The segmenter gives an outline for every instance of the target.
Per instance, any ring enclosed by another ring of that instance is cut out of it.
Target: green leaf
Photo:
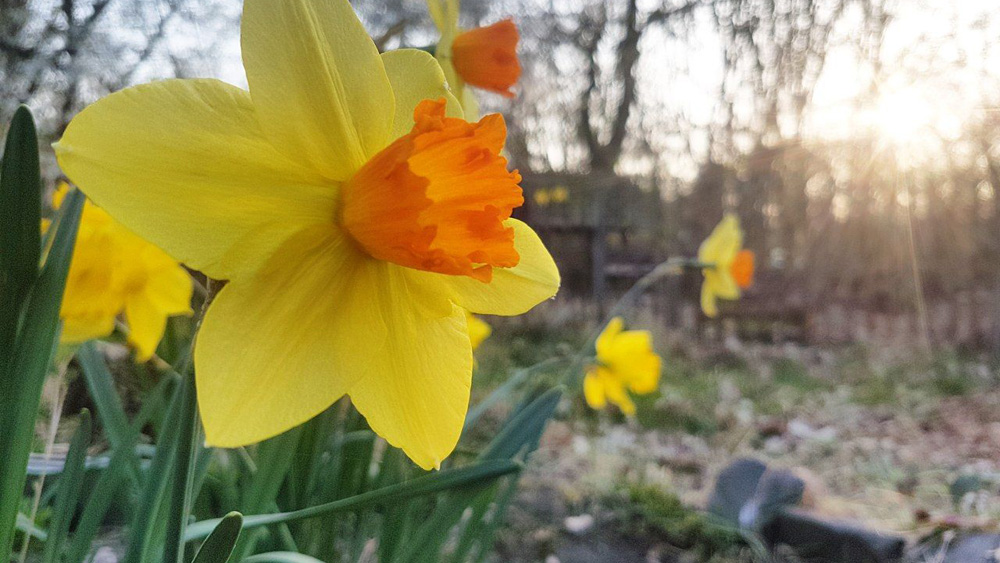
[[[21,106],[16,111],[11,122],[0,167],[0,266],[0,374],[4,373],[8,362],[13,356],[15,338],[24,302],[38,273],[40,246],[40,226],[41,186],[37,139],[33,119],[27,107]]]
[[[128,419],[122,403],[114,384],[113,378],[105,363],[104,358],[92,342],[86,342],[80,346],[76,353],[76,358],[82,372],[90,395],[96,407],[97,415],[111,444],[112,448],[118,448],[127,440],[130,432]]]
[[[303,434],[304,425],[300,425],[275,437],[265,441],[257,446],[257,460],[256,469],[248,485],[244,488],[240,505],[241,510],[247,513],[255,513],[270,510],[295,458],[290,452],[295,452]],[[247,533],[242,539],[235,551],[238,560],[252,551],[259,534]]]
[[[13,358],[6,371],[0,374],[0,430],[0,457],[6,469],[0,475],[0,562],[9,559],[16,515],[19,507],[26,477],[25,471],[35,429],[34,423],[40,401],[41,392],[58,332],[60,305],[85,197],[75,189],[64,199],[55,227],[56,233],[44,264],[25,305],[23,316],[25,321],[16,338]]]
[[[197,407],[196,384],[194,374],[181,374],[184,379],[179,422],[180,427],[176,437],[176,443],[172,446],[175,451],[175,462],[173,466],[172,498],[168,515],[163,560],[167,563],[184,563],[184,532],[193,501],[194,478],[198,447],[196,436],[199,432]]]
[[[86,452],[92,434],[92,423],[89,411],[84,409],[80,414],[79,426],[73,436],[67,455],[63,472],[59,478],[58,487],[54,504],[52,521],[49,530],[49,537],[45,544],[42,559],[43,563],[54,563],[58,561],[68,536],[71,521],[76,512],[84,480]]]
[[[153,539],[158,529],[156,524],[164,508],[168,493],[168,486],[177,450],[178,437],[181,432],[181,417],[184,409],[183,402],[192,378],[184,377],[176,389],[164,420],[164,432],[159,438],[155,456],[148,471],[139,502],[140,509],[130,527],[128,546],[123,562],[128,563],[139,563],[147,560],[158,542]],[[204,538],[215,525],[205,533]]]
[[[243,526],[243,516],[238,512],[229,512],[219,523],[202,545],[194,558],[193,563],[225,563],[229,561]]]
[[[23,533],[27,534],[36,539],[43,541],[47,539],[48,535],[47,531],[38,527],[25,515],[19,512],[17,515],[15,528]]]
[[[244,517],[244,529],[290,522],[331,514],[355,511],[372,506],[398,502],[411,498],[435,493],[452,488],[491,482],[500,477],[521,470],[521,464],[510,460],[487,460],[457,469],[445,470],[415,478],[409,481],[374,490],[347,498],[295,511],[280,513],[250,516]],[[194,523],[187,528],[186,540],[191,541],[203,538],[219,523],[219,518]]]
[[[102,471],[78,520],[66,561],[73,563],[82,563],[86,558],[90,550],[91,544],[99,529],[117,491],[127,483],[127,468],[138,465],[137,455],[134,447],[142,429],[159,413],[168,396],[173,396],[173,391],[177,378],[168,376],[163,378],[154,390],[145,398],[142,408],[133,421],[128,435],[124,443],[113,451],[108,467]]]
[[[408,542],[404,551],[397,555],[394,562],[413,562],[433,560],[426,557],[430,554],[438,554],[443,544],[448,538],[448,533],[460,520],[467,507],[488,501],[484,497],[494,497],[494,491],[489,488],[496,483],[492,481],[468,484],[450,491],[438,504],[431,515]],[[561,388],[555,388],[542,394],[510,416],[499,433],[479,457],[481,463],[491,460],[512,459],[520,454],[526,455],[535,449],[561,397]]]
[[[161,425],[162,432],[158,437],[156,450],[145,479],[139,502],[140,510],[130,525],[128,547],[124,559],[125,563],[136,563],[148,561],[162,545],[165,523],[164,518],[168,506],[169,486],[177,451],[178,437],[182,430],[181,417],[185,408],[184,401],[191,378],[183,377],[177,386]]]
[[[294,552],[267,552],[269,553],[258,554],[244,559],[242,563],[323,563],[322,561],[310,556]]]

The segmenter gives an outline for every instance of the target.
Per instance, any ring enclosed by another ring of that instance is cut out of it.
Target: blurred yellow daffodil
[[[464,108],[466,119],[476,119],[478,115],[478,104],[473,94],[464,87],[468,85],[513,98],[512,89],[520,77],[521,69],[516,50],[519,39],[518,29],[511,19],[506,19],[488,26],[463,31],[458,28],[459,0],[428,0],[429,11],[441,35],[435,50],[435,55],[442,67],[453,91]]]
[[[463,110],[446,86],[444,72],[429,53],[406,49],[380,54],[346,0],[246,0],[242,20],[242,53],[250,92],[213,80],[166,80],[123,90],[92,104],[72,121],[55,149],[64,172],[110,214],[181,261],[215,279],[227,280],[203,318],[194,353],[200,410],[208,445],[232,447],[260,441],[307,421],[347,394],[374,430],[424,468],[437,467],[456,445],[468,407],[473,359],[465,312],[519,315],[557,292],[560,277],[551,257],[531,228],[509,216],[523,201],[517,172],[509,172],[500,153],[507,132],[501,115],[490,115],[473,124],[460,119]]]
[[[534,191],[533,195],[533,199],[536,205],[542,206],[546,206],[551,202],[551,197],[549,192],[546,188],[542,188]]]
[[[584,378],[583,386],[585,399],[590,407],[596,409],[604,408],[609,402],[616,405],[627,416],[635,413],[635,405],[631,398],[630,393],[641,395],[650,393],[658,388],[662,362],[660,357],[653,351],[651,334],[645,330],[623,331],[624,325],[622,318],[614,317],[596,340],[597,363],[589,369]]]
[[[734,274],[748,286],[752,279],[753,271],[753,255],[748,251],[741,253],[743,234],[736,216],[729,214],[724,217],[701,246],[698,253],[698,261],[706,266],[702,267],[704,278],[701,294],[701,306],[704,313],[711,318],[718,315],[717,299],[735,300],[740,297],[740,284]]]
[[[561,186],[557,186],[551,190],[551,201],[554,203],[564,203],[568,200],[569,196],[569,192],[567,187],[559,185]]]
[[[117,315],[123,312],[129,328],[128,341],[135,349],[137,359],[144,362],[153,355],[165,329],[168,316],[191,314],[192,280],[184,269],[161,250],[132,233],[91,202],[87,200],[83,211],[60,312],[62,323],[61,342],[70,344],[107,336],[113,332]],[[68,189],[64,183],[54,194],[53,207],[59,209]]]
[[[466,318],[472,349],[476,350],[482,342],[492,334],[492,328],[488,323],[470,313],[466,313]]]

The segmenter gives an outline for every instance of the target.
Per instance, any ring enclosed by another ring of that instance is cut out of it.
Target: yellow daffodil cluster
[[[701,294],[701,308],[708,317],[718,316],[718,299],[734,300],[740,298],[740,290],[748,288],[752,284],[754,271],[754,255],[751,251],[742,249],[743,235],[736,215],[727,215],[715,228],[710,235],[702,244],[698,253],[698,261],[703,264],[702,269],[704,277]]]
[[[585,376],[583,386],[585,400],[590,407],[596,409],[604,408],[608,403],[614,404],[626,415],[635,414],[635,405],[629,393],[639,395],[651,393],[658,388],[662,364],[661,358],[653,351],[651,334],[644,330],[623,331],[624,323],[620,317],[614,317],[596,340],[596,364],[590,367]]]
[[[61,342],[71,344],[108,336],[114,331],[116,317],[123,312],[128,325],[128,342],[135,348],[137,360],[143,361],[151,357],[163,335],[168,316],[191,314],[192,279],[183,268],[161,250],[132,233],[88,200],[84,206],[60,312],[62,323]],[[63,183],[53,196],[53,207],[59,209],[68,187]]]
[[[507,134],[503,118],[495,114],[470,123],[436,59],[424,51],[405,49],[380,54],[347,0],[246,0],[242,20],[242,54],[250,92],[215,80],[166,80],[126,89],[100,100],[77,115],[54,148],[64,173],[111,216],[187,265],[227,283],[214,298],[203,319],[194,350],[199,408],[209,446],[235,447],[263,440],[307,421],[347,394],[374,430],[424,468],[437,467],[454,449],[462,430],[469,401],[473,360],[467,313],[518,315],[556,294],[561,279],[551,257],[533,230],[510,215],[523,201],[518,175],[500,154]],[[452,53],[465,52],[468,44],[451,37]]]
[[[440,38],[435,49],[435,56],[442,68],[453,92],[464,109],[466,119],[477,119],[479,111],[478,103],[473,93],[464,86],[468,85],[509,97],[514,96],[512,89],[520,77],[521,69],[516,50],[519,39],[518,29],[511,19],[506,19],[488,26],[463,31],[458,26],[459,0],[427,0],[429,12],[440,33]]]

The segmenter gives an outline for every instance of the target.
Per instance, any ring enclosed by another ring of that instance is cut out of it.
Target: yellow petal
[[[195,360],[199,406],[209,445],[233,447],[261,441],[307,421],[339,399],[356,381],[374,372],[381,356],[395,355],[397,351],[385,348],[386,329],[383,310],[391,298],[383,274],[386,266],[361,254],[345,236],[331,227],[314,227],[291,237],[257,275],[249,279],[232,281],[221,290],[207,312],[196,341]],[[402,377],[402,372],[393,372],[391,377]]]
[[[587,373],[584,379],[583,386],[585,400],[592,409],[601,409],[605,407],[607,403],[604,386],[597,372],[598,368],[594,368]]]
[[[622,317],[615,317],[610,320],[605,328],[600,334],[596,340],[595,345],[596,352],[599,360],[606,362],[610,361],[614,350],[614,341],[623,330],[624,324]]]
[[[418,308],[408,306],[405,291],[396,291],[398,297],[386,311],[388,335],[383,352],[368,359],[373,372],[350,388],[349,394],[355,406],[366,418],[372,429],[394,446],[401,448],[416,464],[425,469],[439,468],[442,461],[453,451],[461,433],[469,402],[472,368],[472,353],[463,310],[455,306],[451,315],[441,318],[425,317]]]
[[[446,115],[450,117],[463,118],[463,108],[445,85],[445,76],[438,62],[426,51],[414,49],[399,49],[382,54],[382,58],[395,98],[395,113],[389,139],[396,139],[409,132],[414,124],[414,110],[419,102],[429,99],[434,100],[442,98],[446,99]]]
[[[559,288],[560,278],[558,270],[551,256],[534,231],[520,220],[510,219],[505,223],[515,229],[514,246],[520,257],[519,264],[513,268],[494,268],[492,282],[486,283],[464,276],[453,276],[410,270],[411,276],[424,282],[438,285],[442,294],[460,306],[474,313],[509,316],[522,314],[541,302],[555,295]]]
[[[95,316],[75,316],[62,318],[62,329],[60,335],[60,343],[81,343],[93,339],[102,338],[110,335],[114,330],[115,314]]]
[[[492,334],[492,329],[490,325],[481,319],[467,312],[466,319],[472,349],[476,350],[482,342]]]
[[[146,361],[154,354],[158,345],[164,334],[168,315],[147,298],[143,293],[129,298],[126,304],[125,312],[129,330],[128,342],[136,349],[136,359],[140,361]]]
[[[95,202],[136,234],[158,245],[176,259],[215,278],[230,279],[254,270],[289,236],[307,224],[329,221],[334,213],[336,190],[314,173],[302,169],[276,151],[261,133],[248,93],[215,80],[168,80],[127,89],[103,98],[76,115],[55,147],[61,169]]]
[[[187,271],[175,263],[164,267],[150,267],[149,279],[145,287],[146,298],[159,310],[168,315],[190,314],[192,311],[190,306],[193,289],[192,281]]]
[[[701,307],[705,315],[712,318],[716,317],[718,314],[717,297],[714,290],[706,278],[705,282],[703,282],[700,299]]]
[[[242,29],[243,60],[253,101],[265,133],[286,155],[310,166],[332,179],[345,180],[374,154],[386,146],[394,112],[393,94],[377,49],[347,0],[248,0],[244,6]]]
[[[743,239],[743,234],[739,226],[739,222],[736,216],[732,214],[727,214],[702,244],[699,249],[698,258],[701,262],[713,264],[720,270],[728,268],[741,248]]]

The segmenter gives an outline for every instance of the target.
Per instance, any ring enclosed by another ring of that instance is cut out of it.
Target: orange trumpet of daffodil
[[[307,421],[347,394],[374,430],[424,468],[438,467],[456,446],[468,407],[473,359],[465,312],[504,315],[521,314],[556,293],[560,275],[535,232],[509,215],[522,201],[518,173],[507,171],[501,152],[506,132],[502,117],[493,114],[475,123],[467,123],[438,63],[426,51],[402,50],[380,54],[346,0],[246,0],[242,22],[242,51],[250,92],[213,80],[166,80],[123,90],[94,103],[71,122],[55,149],[64,172],[111,215],[182,262],[217,280],[228,280],[205,313],[194,351],[199,407],[209,445],[232,447],[260,441]]]
[[[585,400],[592,409],[603,409],[609,402],[617,406],[625,415],[634,415],[635,405],[631,398],[630,393],[641,395],[651,393],[657,389],[661,373],[662,360],[653,350],[651,332],[643,330],[624,331],[624,321],[619,317],[614,317],[598,337],[595,344],[597,363],[589,368],[585,376],[583,386]]]

